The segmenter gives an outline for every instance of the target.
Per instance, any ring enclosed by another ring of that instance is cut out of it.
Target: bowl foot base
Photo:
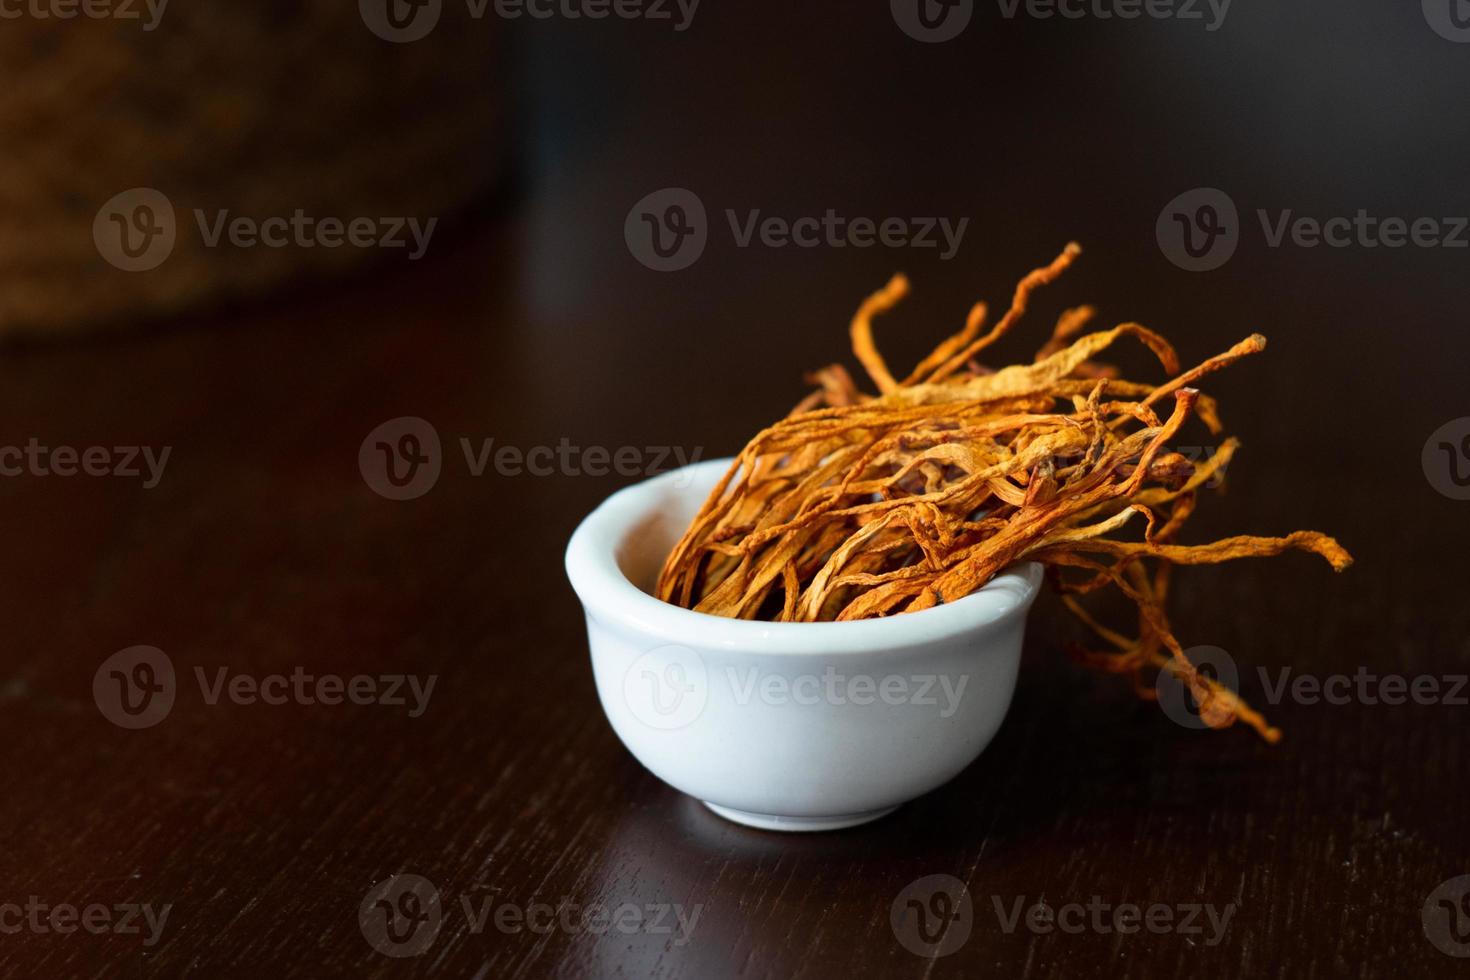
[[[733,822],[763,830],[806,832],[837,830],[861,825],[881,818],[896,810],[897,806],[857,813],[814,817],[786,816],[749,812],[723,806],[706,801],[702,801],[706,807],[718,815]]]

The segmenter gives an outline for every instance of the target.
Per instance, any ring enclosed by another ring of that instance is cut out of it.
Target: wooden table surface
[[[1439,492],[1452,473],[1425,474],[1420,452],[1438,427],[1469,414],[1470,282],[1463,248],[1271,245],[1259,215],[1449,217],[1470,214],[1463,103],[1470,48],[1435,35],[1417,6],[1316,1],[1234,8],[1218,31],[1184,20],[1039,19],[979,4],[964,35],[943,45],[911,41],[885,10],[708,3],[685,32],[649,21],[518,24],[521,186],[507,201],[440,235],[423,262],[391,261],[356,279],[111,337],[0,351],[0,446],[169,447],[161,479],[23,474],[0,479],[0,759],[0,976],[408,976],[690,978],[1465,975],[1451,943],[1470,929],[1466,876],[1467,705],[1370,703],[1357,686],[1343,705],[1267,695],[1282,673],[1452,678],[1470,672],[1469,503]],[[459,446],[637,447],[726,456],[803,394],[801,371],[846,356],[846,322],[860,297],[903,268],[916,292],[878,331],[894,362],[909,363],[955,326],[974,298],[1003,302],[1017,278],[1075,237],[1087,251],[999,353],[1029,358],[1058,310],[1082,301],[1161,330],[1196,361],[1259,329],[1272,347],[1208,384],[1243,444],[1226,494],[1204,499],[1188,539],[1313,528],[1339,535],[1358,563],[1341,576],[1306,555],[1181,571],[1170,612],[1185,644],[1221,647],[1241,665],[1241,691],[1286,733],[1274,748],[1245,730],[1194,732],[1064,654],[1079,630],[1050,594],[1032,611],[1018,691],[1000,735],[953,783],[866,827],[788,836],[728,824],[648,774],[618,742],[597,704],[579,606],[562,573],[563,546],[581,516],[631,477],[558,462],[552,475],[472,474]],[[724,213],[822,217],[970,218],[960,250],[739,246]],[[425,704],[248,703],[208,691],[224,675],[410,675],[435,684]],[[624,245],[624,220],[635,201],[666,186],[692,189],[709,212],[706,252],[684,271],[651,272]],[[1210,273],[1176,268],[1155,241],[1155,221],[1170,198],[1197,186],[1223,189],[1239,207],[1237,253]],[[416,500],[386,500],[363,479],[358,448],[375,426],[406,415],[431,421],[444,444],[439,482]],[[104,660],[138,644],[166,653],[177,683],[172,709],[156,725],[131,731],[110,721]],[[401,947],[363,927],[358,912],[394,874],[421,875],[440,900],[438,929]],[[965,907],[938,959],[911,950],[889,913],[938,874],[963,882]],[[1172,909],[1169,931],[1119,932],[1112,917],[1124,904]],[[1010,917],[1040,900],[1083,927],[1041,933]],[[625,933],[579,916],[626,905],[662,910]],[[47,917],[56,906],[101,906],[96,934]],[[1229,918],[1180,931],[1188,905]]]

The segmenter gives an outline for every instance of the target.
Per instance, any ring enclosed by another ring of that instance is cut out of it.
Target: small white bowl
[[[593,669],[601,704],[615,732],[636,758],[659,778],[735,822],[770,830],[826,830],[858,825],[879,817],[950,780],[978,756],[1001,724],[1014,692],[1027,612],[1037,594],[1043,571],[1037,563],[1021,563],[959,601],[916,613],[858,622],[782,623],[744,621],[698,613],[660,601],[650,594],[664,560],[731,461],[714,459],[655,477],[612,495],[580,524],[565,554],[568,576],[586,611]]]

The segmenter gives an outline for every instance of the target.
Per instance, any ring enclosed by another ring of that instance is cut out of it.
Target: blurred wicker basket
[[[170,5],[150,31],[146,5],[137,3],[144,20],[8,19],[0,38],[0,325],[0,336],[71,332],[197,308],[227,297],[263,291],[292,278],[334,273],[387,253],[375,247],[208,247],[192,211],[262,219],[301,211],[317,217],[446,217],[482,195],[496,182],[503,163],[504,96],[493,17],[470,21],[466,5],[431,2],[440,19],[430,34],[409,44],[387,41],[368,28],[371,4],[401,4],[404,0],[363,0],[361,5],[320,0],[194,0]],[[154,188],[174,206],[177,235],[166,259],[148,272],[126,271],[113,263],[93,227],[126,220],[99,214],[105,204],[131,188]]]

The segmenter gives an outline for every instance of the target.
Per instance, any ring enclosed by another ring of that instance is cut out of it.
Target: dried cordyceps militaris
[[[1043,563],[1070,610],[1112,649],[1077,653],[1089,665],[1128,675],[1141,698],[1157,697],[1144,671],[1167,669],[1190,688],[1207,723],[1220,729],[1242,719],[1272,743],[1281,735],[1229,690],[1195,669],[1171,631],[1163,609],[1172,565],[1212,563],[1297,549],[1316,552],[1340,572],[1352,559],[1333,538],[1304,530],[1280,538],[1240,536],[1197,546],[1174,543],[1201,487],[1220,477],[1239,444],[1228,439],[1208,461],[1195,464],[1166,447],[1190,413],[1220,433],[1215,403],[1190,386],[1206,375],[1266,347],[1259,334],[1181,374],[1175,350],[1160,336],[1132,322],[1076,338],[1094,313],[1085,306],[1065,312],[1033,363],[989,371],[973,358],[1013,328],[1034,289],[1059,277],[1081,250],[1071,243],[1056,260],[1022,279],[1007,313],[983,335],[986,307],[975,305],[963,329],[943,342],[901,381],[894,378],[872,341],[871,318],[897,304],[909,287],[901,274],[863,303],[851,324],[853,350],[880,393],[863,394],[840,365],[828,366],[808,378],[821,387],[745,447],[666,560],[656,591],[665,601],[724,617],[785,621],[851,620],[918,611],[967,596],[1015,561]],[[1158,385],[1119,380],[1114,369],[1090,360],[1124,335],[1146,344],[1173,379]],[[1138,636],[1128,637],[1097,622],[1075,598],[1111,584],[1139,607]],[[1144,522],[1141,541],[1114,537],[1135,515]]]

